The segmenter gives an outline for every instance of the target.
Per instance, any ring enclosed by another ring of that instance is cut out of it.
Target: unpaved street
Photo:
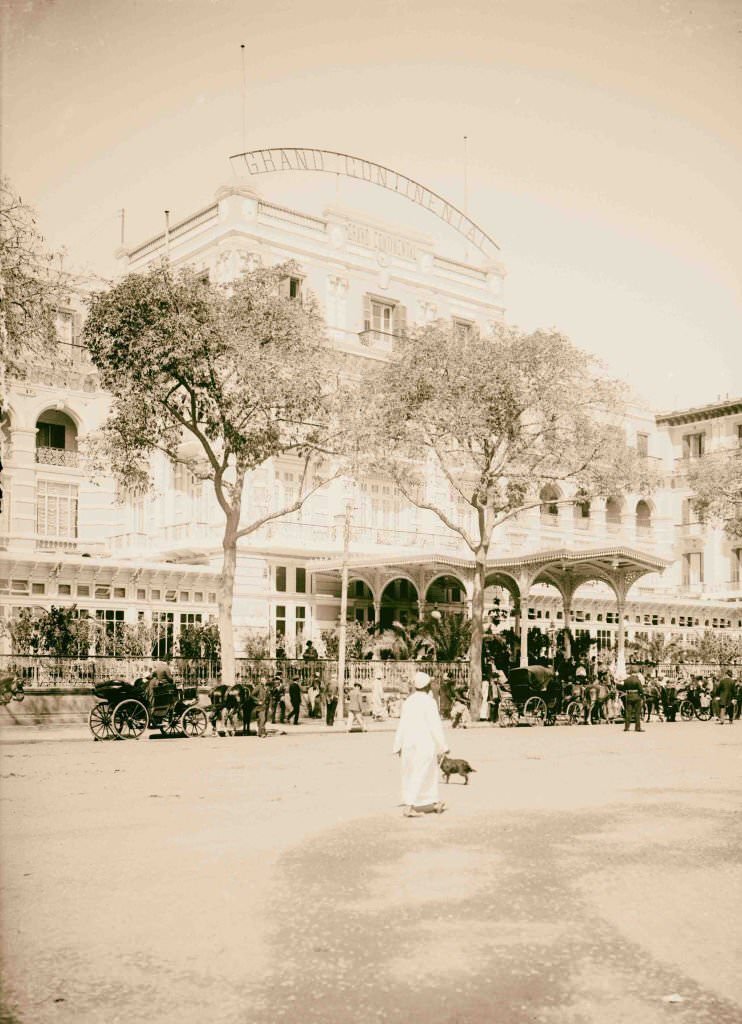
[[[742,1019],[742,844],[742,727],[695,723],[653,724],[643,736],[612,727],[458,731],[450,734],[453,755],[467,757],[477,769],[467,788],[457,779],[443,789],[447,813],[403,820],[398,805],[399,763],[390,756],[391,734],[289,735],[262,741],[252,738],[120,742],[56,741],[6,745],[2,752],[2,908],[5,1012],[0,1019],[25,1024],[115,1022],[318,1022],[423,1021],[427,1024],[654,1024],[660,1022],[731,1024]]]

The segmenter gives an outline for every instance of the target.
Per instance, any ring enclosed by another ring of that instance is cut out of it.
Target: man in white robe
[[[440,813],[445,805],[439,801],[439,774],[438,757],[449,751],[437,706],[431,692],[431,677],[423,672],[417,672],[414,680],[415,690],[405,701],[395,737],[393,753],[401,755],[403,814],[409,817],[420,814],[419,808],[428,807]]]

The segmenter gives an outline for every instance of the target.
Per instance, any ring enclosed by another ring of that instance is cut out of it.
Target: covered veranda
[[[592,581],[606,584],[615,597],[616,625],[616,674],[625,675],[625,620],[627,596],[634,583],[645,575],[662,571],[671,563],[655,555],[624,547],[574,550],[563,548],[487,560],[486,587],[501,587],[509,592],[515,614],[515,629],[520,638],[520,664],[527,664],[529,620],[527,610],[531,589],[539,583],[555,587],[561,598],[563,627],[571,631],[573,597],[581,585]],[[432,553],[428,555],[417,553],[409,556],[356,556],[318,560],[308,566],[309,573],[342,578],[343,570],[347,569],[349,591],[355,583],[361,583],[369,605],[368,621],[383,622],[382,612],[388,588],[397,581],[405,581],[404,591],[407,607],[414,610],[417,618],[423,618],[430,603],[431,587],[439,581],[451,581],[460,583],[460,600],[443,605],[442,611],[460,609],[470,615],[475,569],[474,557]]]

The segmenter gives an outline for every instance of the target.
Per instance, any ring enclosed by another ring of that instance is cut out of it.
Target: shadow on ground
[[[601,815],[594,812],[487,816],[460,821],[432,815],[410,820],[382,818],[338,828],[285,855],[278,864],[277,901],[271,938],[273,968],[264,978],[246,1020],[323,1022],[424,1021],[428,1024],[535,1024],[652,1024],[671,1020],[688,1024],[731,1024],[742,1019],[742,1009],[714,980],[713,950],[693,950],[693,936],[674,934],[673,907],[684,905],[684,892],[656,892],[666,862],[673,875],[699,871],[699,853],[734,871],[740,835],[731,815],[689,808],[682,799],[675,805],[652,806],[651,799],[645,808],[625,807]],[[688,912],[691,921],[704,894],[695,892]],[[668,921],[656,917],[651,901],[668,911]],[[653,892],[644,892],[645,877]],[[715,967],[729,973],[723,961]]]

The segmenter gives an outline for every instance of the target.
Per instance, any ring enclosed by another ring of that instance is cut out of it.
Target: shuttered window
[[[78,535],[78,489],[76,485],[51,481],[39,480],[37,486],[37,535],[45,537],[56,537],[68,539],[76,539]]]

